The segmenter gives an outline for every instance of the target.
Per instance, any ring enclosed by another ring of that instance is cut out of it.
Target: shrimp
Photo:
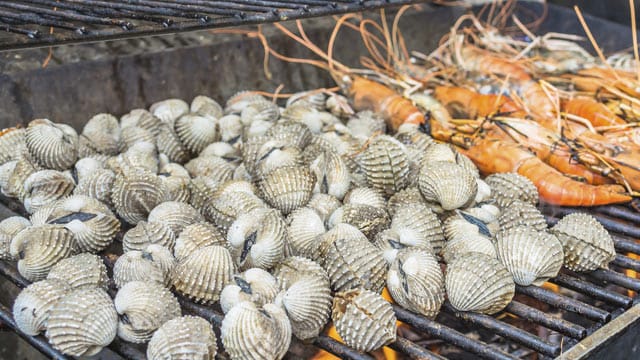
[[[508,114],[515,117],[525,116],[525,112],[507,96],[488,94],[479,94],[474,91],[458,87],[439,86],[434,89],[434,97],[452,113],[454,117],[472,119],[498,114]]]
[[[606,126],[626,124],[626,121],[616,115],[608,108],[603,104],[591,98],[581,97],[565,100],[564,100],[561,105],[564,112],[581,117],[589,121],[594,126]]]

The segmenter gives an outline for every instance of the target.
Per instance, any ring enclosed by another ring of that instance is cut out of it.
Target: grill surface
[[[42,0],[14,1],[9,0],[0,2],[0,29],[10,34],[0,34],[0,50],[4,50],[39,46],[102,40],[204,29],[249,24],[263,23],[353,12],[389,6],[419,2],[415,0],[336,0],[332,1],[316,0],[239,0],[219,1],[197,0],[121,0],[111,1],[89,0]]]

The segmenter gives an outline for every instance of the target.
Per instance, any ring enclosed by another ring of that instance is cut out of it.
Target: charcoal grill
[[[233,36],[201,32],[56,48],[48,68],[40,69],[47,49],[0,53],[0,109],[0,128],[42,117],[73,125],[79,130],[91,115],[102,111],[118,115],[168,97],[190,98],[201,93],[221,100],[244,88],[274,89],[282,82],[292,91],[333,85],[328,75],[314,68],[276,62],[271,63],[274,79],[266,80],[262,71],[262,49],[259,43]],[[640,330],[640,280],[627,276],[626,271],[640,271],[640,262],[627,254],[640,254],[640,213],[628,206],[609,206],[586,209],[568,208],[539,204],[550,225],[570,212],[586,211],[594,215],[613,235],[617,255],[609,270],[598,270],[588,274],[579,274],[564,270],[550,281],[558,290],[532,286],[516,288],[517,297],[504,311],[495,316],[456,312],[447,302],[436,320],[430,320],[394,305],[396,315],[413,333],[422,335],[420,342],[401,335],[390,347],[408,358],[419,359],[465,358],[512,359],[520,357],[545,359],[632,358],[640,351],[632,346]],[[0,27],[10,32],[0,35],[0,48],[5,49],[153,34],[339,13],[411,2],[407,1],[337,1],[326,4],[322,1],[234,1],[216,2],[216,12],[210,2],[192,0],[162,1],[133,0],[113,2],[85,0],[0,1]],[[423,5],[403,18],[403,30],[409,48],[431,50],[464,9]],[[372,359],[371,355],[360,353],[326,336],[320,336],[311,346],[293,342],[288,358],[299,358],[320,349],[348,359]],[[586,18],[604,50],[620,49],[631,43],[630,30],[595,18]],[[573,13],[567,9],[550,6],[548,16],[539,30],[577,33],[581,31]],[[67,358],[54,350],[43,337],[29,337],[17,330],[12,318],[9,304],[0,305],[0,321],[49,358]],[[336,49],[343,62],[355,64],[363,50],[354,47],[358,36],[345,30]],[[223,316],[219,310],[180,299],[184,312],[202,316],[219,329]],[[311,39],[325,46],[333,21],[329,19],[304,21]],[[109,349],[124,358],[144,359],[144,347],[116,340]],[[0,261],[0,275],[20,289],[28,284],[18,273],[13,263]],[[275,48],[293,55],[308,55],[303,50],[287,46],[290,42],[266,28],[265,32]],[[0,219],[25,212],[19,203],[0,196]],[[523,17],[542,12],[539,4],[524,4],[520,10]],[[102,254],[106,264],[111,267],[119,251],[117,247]],[[33,15],[14,15],[34,8]],[[158,3],[155,12],[147,11],[151,3]],[[55,7],[61,11],[38,11]],[[127,4],[116,8],[112,3]],[[278,11],[265,10],[270,5]]]

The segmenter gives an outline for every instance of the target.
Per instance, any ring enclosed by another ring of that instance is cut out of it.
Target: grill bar
[[[563,319],[552,317],[541,311],[516,301],[512,301],[505,310],[506,311],[514,315],[527,319],[563,334],[576,339],[583,339],[587,334],[587,330],[581,326],[572,323]]]
[[[388,346],[392,349],[403,353],[407,355],[412,359],[429,360],[444,360],[445,358],[439,355],[435,354],[412,342],[408,340],[401,337],[397,337],[396,341]]]
[[[612,316],[607,312],[598,308],[572,299],[543,288],[532,286],[524,286],[516,285],[516,291],[521,294],[523,294],[542,301],[554,307],[575,313],[583,316],[591,320],[601,322],[608,322]]]
[[[621,306],[628,309],[633,303],[633,299],[623,295],[603,289],[583,280],[566,275],[562,273],[550,281],[556,284],[572,290],[580,292],[593,298],[613,304],[617,306]]]

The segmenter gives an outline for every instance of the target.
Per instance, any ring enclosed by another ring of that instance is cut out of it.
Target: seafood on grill
[[[251,268],[239,274],[235,274],[230,282],[225,286],[220,295],[220,305],[224,313],[228,313],[234,306],[245,301],[252,301],[256,306],[260,307],[268,303],[273,303],[278,292],[278,286],[276,280],[271,274],[264,270],[259,268]]]
[[[149,360],[167,360],[183,356],[189,358],[194,358],[206,360],[214,360],[217,353],[217,339],[210,323],[201,317],[186,315],[181,317],[177,317],[166,322],[155,331],[148,344],[146,354]]]
[[[135,250],[128,251],[118,258],[114,265],[113,272],[113,280],[117,287],[120,288],[130,281],[136,281],[155,282],[164,285],[171,283],[171,275],[173,268],[178,266],[174,258],[169,249],[159,245],[151,244],[141,251]]]
[[[10,246],[10,253],[12,257],[18,260],[17,267],[21,275],[28,280],[33,281],[41,280],[45,278],[53,266],[61,260],[70,256],[75,249],[75,243],[73,233],[61,225],[45,225],[28,227],[17,234],[12,240]]]
[[[45,279],[33,283],[22,290],[15,300],[13,306],[13,317],[18,328],[23,332],[29,335],[35,336],[46,329],[47,321],[50,312],[56,302],[65,296],[71,289],[65,282],[55,279]]]
[[[227,283],[231,281],[236,270],[234,260],[230,252],[225,247],[217,245],[210,245],[196,249],[188,255],[178,260],[171,274],[171,282],[176,291],[195,301],[203,303],[212,303],[219,300],[220,294]]]
[[[10,245],[13,238],[20,232],[30,226],[31,226],[31,222],[27,219],[23,217],[19,216],[12,216],[0,221],[0,258],[6,260],[11,260],[13,259],[10,252]]]
[[[55,123],[47,119],[37,119],[30,122],[26,129],[26,146],[32,158],[45,169],[64,170],[71,168],[76,161],[78,156],[78,136],[75,130],[68,125],[64,124]]]
[[[283,259],[287,242],[287,227],[285,222],[280,213],[274,209],[257,209],[239,216],[229,229],[227,236],[228,241],[237,266],[241,269],[247,269],[253,267],[258,267],[264,269],[270,269]]]
[[[107,268],[102,259],[97,255],[86,253],[83,253],[66,258],[60,261],[52,267],[47,276],[48,280],[59,280],[69,285],[70,289],[97,288],[101,288],[107,290],[109,282],[109,278],[107,272]]]
[[[293,253],[299,255],[307,257],[312,257],[318,245],[317,238],[327,231],[323,220],[316,210],[309,207],[304,207],[296,210],[289,215],[287,219],[288,224],[287,233],[289,244]]]
[[[134,250],[143,251],[148,245],[155,244],[163,246],[173,251],[176,241],[176,236],[172,229],[169,226],[162,222],[156,221],[139,221],[136,225],[125,233],[122,239],[123,252]]]
[[[181,232],[186,226],[204,221],[204,217],[192,206],[186,203],[171,201],[167,201],[159,204],[150,211],[147,218],[148,222],[159,222],[169,226],[175,236],[179,236]]]
[[[175,241],[174,254],[177,260],[179,260],[189,255],[199,248],[212,245],[226,246],[226,239],[220,230],[212,224],[207,222],[200,222],[186,226]]]

